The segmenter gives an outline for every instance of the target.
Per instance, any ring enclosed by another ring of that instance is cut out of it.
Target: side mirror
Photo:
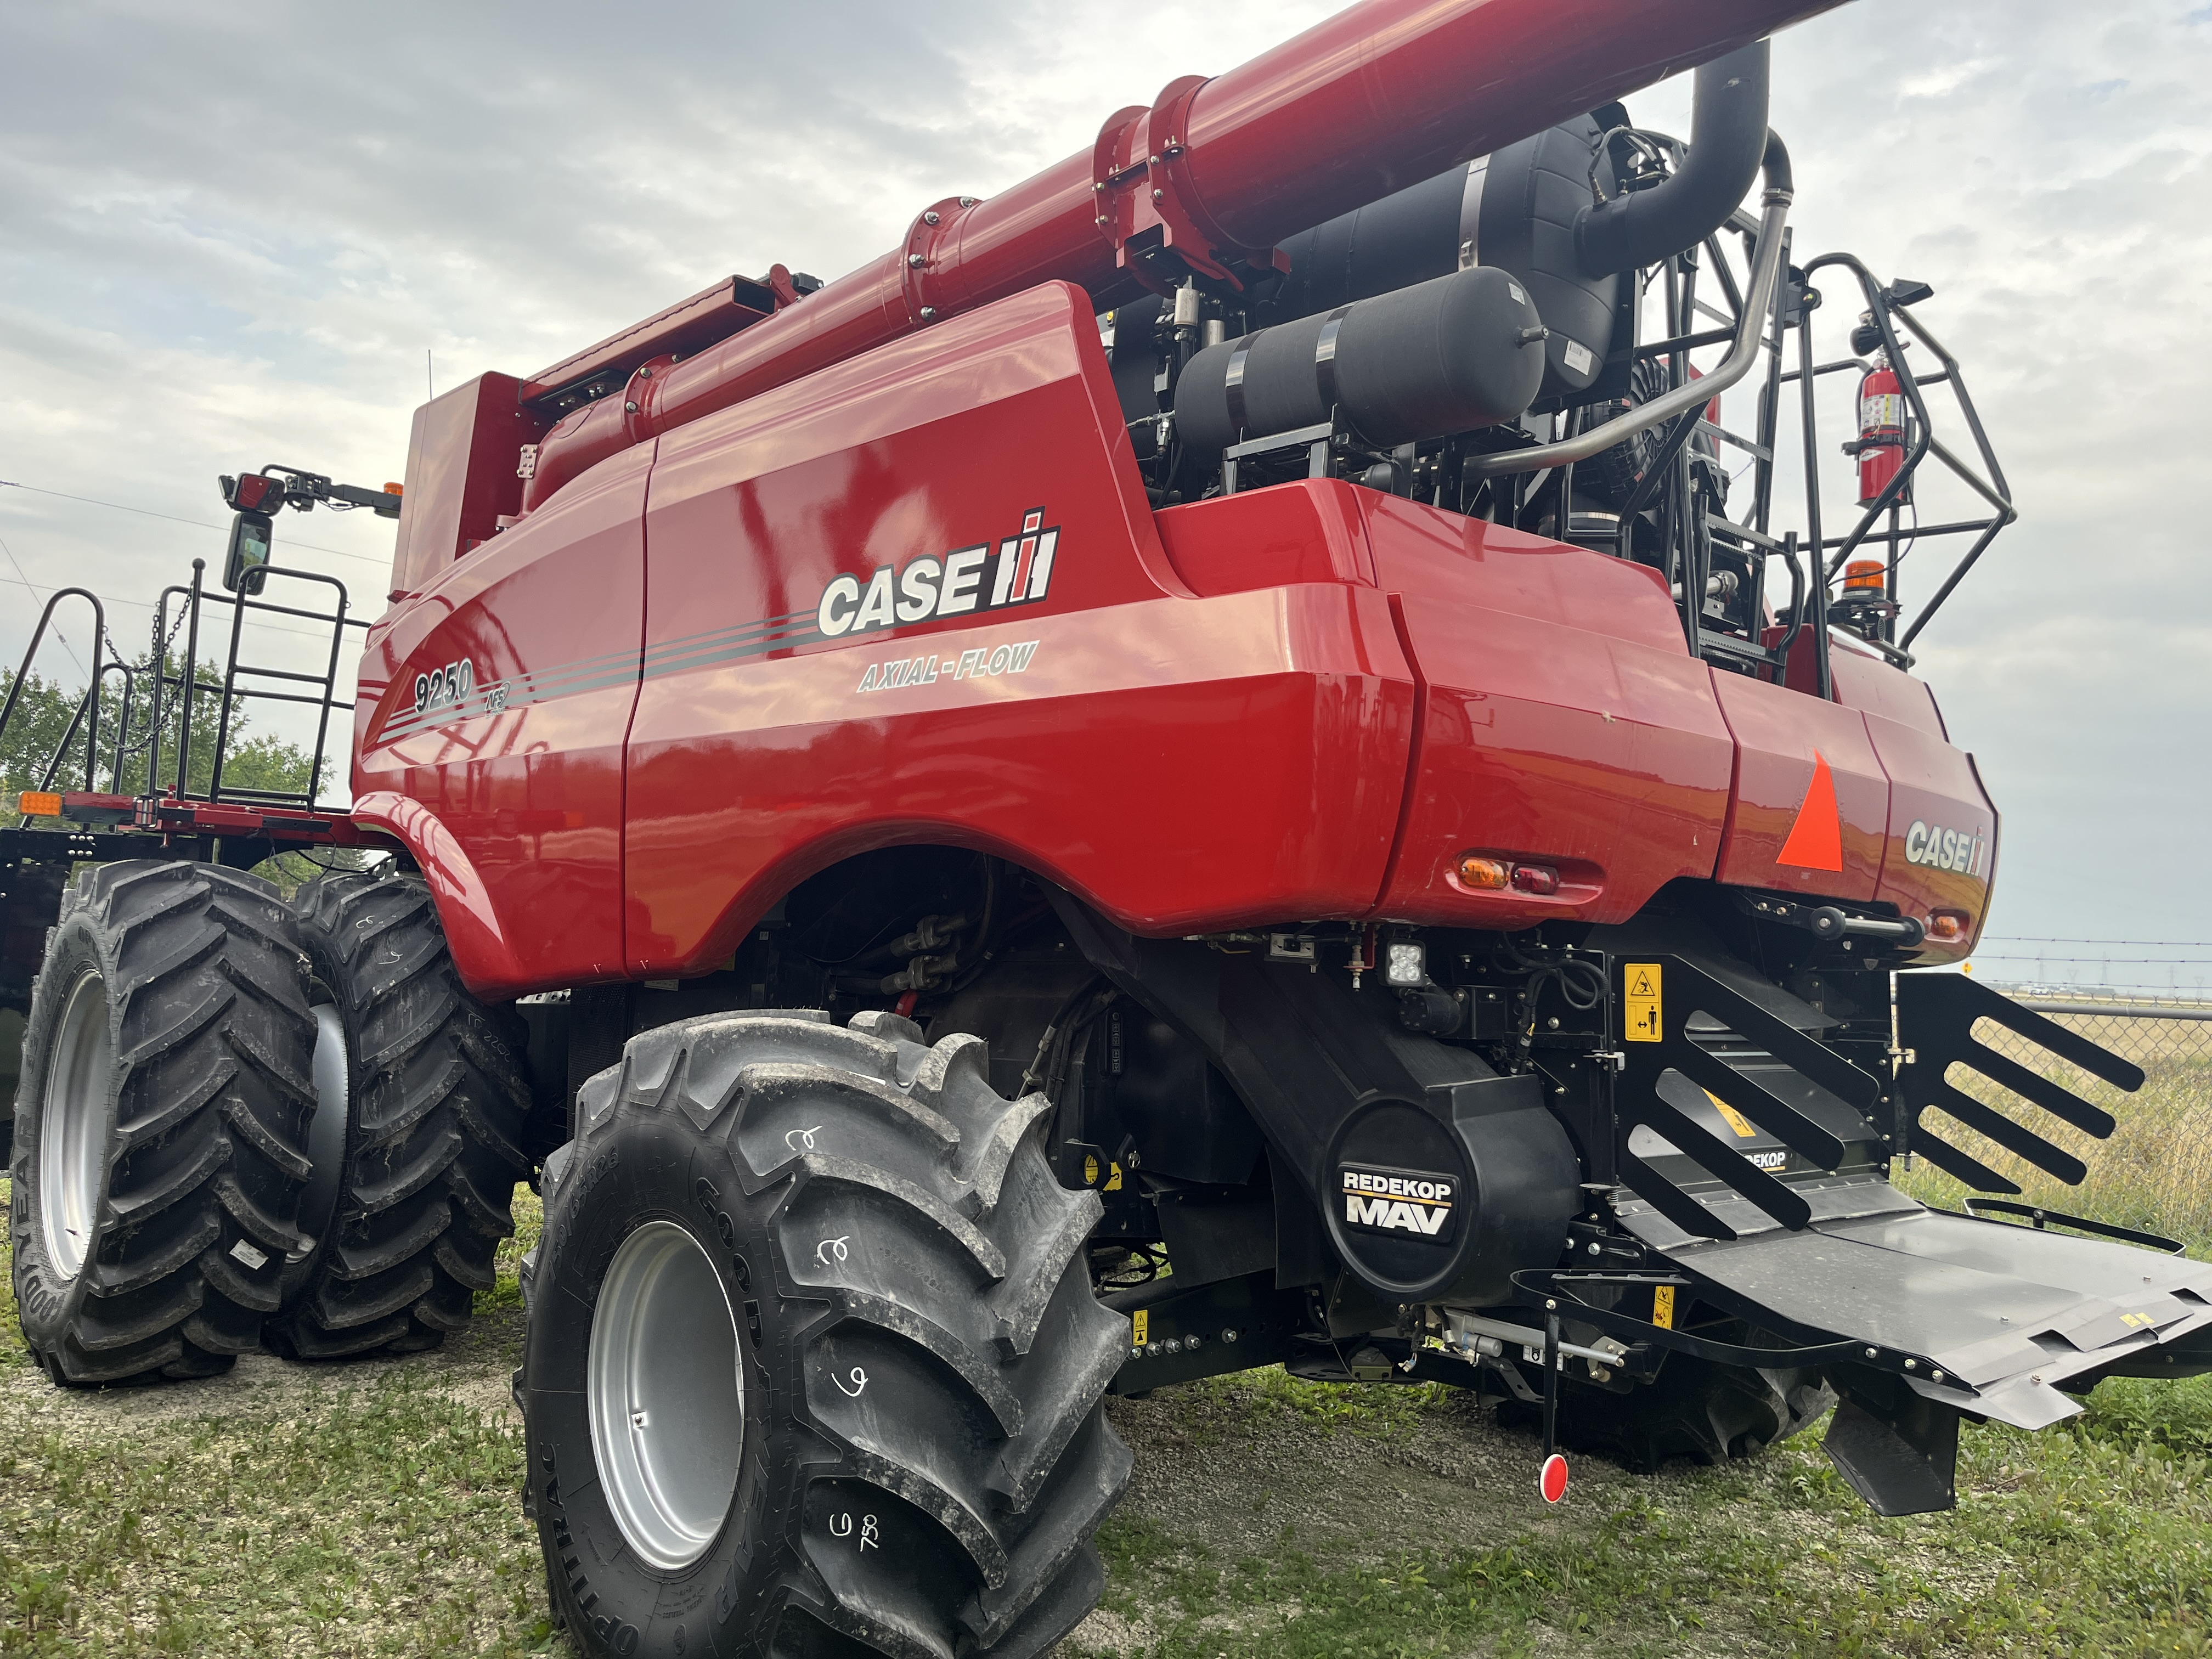
[[[235,515],[230,534],[222,581],[228,592],[258,595],[264,580],[264,570],[270,562],[272,550],[272,520],[268,514],[253,511],[240,511]]]

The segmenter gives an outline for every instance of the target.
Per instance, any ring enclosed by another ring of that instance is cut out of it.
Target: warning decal
[[[1729,1127],[1738,1137],[1747,1139],[1754,1138],[1759,1131],[1740,1111],[1708,1090],[1704,1091],[1707,1098],[1718,1111]]]
[[[1663,1285],[1654,1288],[1653,1324],[1664,1328],[1673,1328],[1674,1316],[1675,1287]]]
[[[1139,1310],[1133,1313],[1132,1318],[1132,1339],[1133,1346],[1141,1347],[1148,1343],[1149,1310]]]
[[[1815,750],[1814,775],[1794,823],[1776,858],[1777,864],[1809,870],[1838,872],[1843,869],[1840,817],[1832,771],[1823,755]]]
[[[1661,964],[1630,963],[1624,967],[1624,1031],[1627,1041],[1653,1042],[1662,1040],[1662,972]]]

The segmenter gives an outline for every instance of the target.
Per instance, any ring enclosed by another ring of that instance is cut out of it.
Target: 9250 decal
[[[817,603],[817,624],[823,636],[833,638],[1030,603],[1046,598],[1054,567],[1060,527],[1044,526],[1045,507],[1028,511],[1019,532],[1000,542],[995,550],[988,544],[911,558],[902,566],[880,566],[866,580],[842,574],[827,583]]]

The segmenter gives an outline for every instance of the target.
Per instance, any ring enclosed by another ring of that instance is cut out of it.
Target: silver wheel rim
[[[687,1566],[704,1554],[721,1527],[734,1492],[744,1442],[744,1398],[735,1323],[726,1294],[709,1257],[687,1231],[670,1222],[654,1221],[635,1230],[618,1249],[604,1282],[592,1319],[587,1367],[587,1407],[594,1452],[603,1491],[626,1541],[642,1559],[665,1571]]]
[[[92,1245],[104,1183],[109,1094],[113,1069],[105,982],[99,972],[88,969],[70,988],[49,1066],[42,1102],[38,1145],[40,1208],[48,1259],[64,1279],[76,1279]]]
[[[301,1227],[318,1238],[327,1227],[336,1206],[345,1156],[349,1111],[349,1072],[343,1021],[339,1009],[328,1002],[315,1005],[311,1010],[319,1028],[311,1066],[317,1104],[309,1125],[309,1153],[312,1172],[301,1204]]]

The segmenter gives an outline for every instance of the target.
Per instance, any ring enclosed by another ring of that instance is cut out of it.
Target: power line
[[[30,582],[20,562],[3,540],[0,540],[0,552],[5,552],[10,564],[14,567],[21,580],[21,584],[29,589],[36,597],[41,592],[35,585]],[[56,638],[71,657],[80,673],[86,673],[82,662],[79,659],[58,625],[55,625],[52,630]]]
[[[14,488],[55,498],[102,507],[205,529],[221,531],[224,526],[122,504],[56,491],[10,480],[0,479],[0,488]],[[386,562],[380,557],[287,539],[287,545],[380,564]]]
[[[255,629],[284,633],[319,641],[326,641],[326,637],[313,632],[271,623],[257,621],[252,624]],[[156,610],[155,606],[147,602],[103,598],[103,605],[123,605],[151,611]],[[42,591],[27,580],[9,584],[24,586],[35,594]],[[58,639],[60,631],[58,627],[53,630]],[[10,579],[0,578],[0,582],[8,582]],[[14,556],[9,553],[10,561],[14,563]],[[21,572],[20,563],[15,567]],[[82,665],[79,663],[80,672]]]

